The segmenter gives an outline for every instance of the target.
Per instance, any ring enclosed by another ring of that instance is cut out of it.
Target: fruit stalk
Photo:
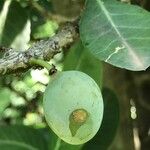
[[[52,66],[47,62],[41,59],[39,59],[31,58],[29,62],[30,62],[31,65],[36,65],[46,68],[49,72],[51,70],[53,66]]]

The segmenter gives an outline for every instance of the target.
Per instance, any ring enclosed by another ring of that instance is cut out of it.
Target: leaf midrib
[[[119,31],[116,26],[109,12],[106,7],[105,8],[104,2],[103,2],[100,0],[96,0],[100,7],[100,10],[101,8],[103,12],[106,17],[113,28],[117,34],[120,38],[125,47],[129,50],[131,56],[133,57],[134,63],[137,63],[138,67],[141,68],[145,68],[143,63],[137,54],[133,51],[131,46],[127,43],[125,39]]]
[[[15,141],[5,140],[0,140],[0,145],[4,144],[3,145],[5,144],[10,145],[14,145],[26,148],[29,150],[38,150],[38,149],[24,143],[19,142]]]

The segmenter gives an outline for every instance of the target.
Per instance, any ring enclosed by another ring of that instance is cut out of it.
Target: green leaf
[[[93,78],[97,83],[100,86],[102,86],[102,75],[103,69],[102,71],[102,66],[101,62],[90,54],[86,48],[82,45],[81,41],[80,41],[76,43],[70,50],[66,58],[65,59],[64,66],[64,70],[78,70],[83,72],[87,74]]]
[[[48,150],[47,144],[45,138],[38,130],[31,128],[23,126],[1,126],[0,129],[0,149],[5,150],[38,150]]]
[[[64,142],[56,135],[55,134],[52,130],[46,128],[41,130],[45,136],[45,137],[47,140],[48,145],[49,145],[48,149],[51,150],[81,150],[82,145],[76,145],[78,146],[74,145],[71,145]]]
[[[0,118],[2,114],[6,107],[9,105],[10,101],[11,91],[5,88],[1,89],[0,90]]]
[[[91,149],[98,150],[107,150],[110,145],[112,142],[115,136],[116,132],[119,122],[119,105],[118,100],[115,94],[110,90],[106,88],[105,87],[103,91],[104,107],[104,115],[103,119],[102,124],[98,132],[94,138],[90,141],[84,145],[82,150],[93,150]]]
[[[123,3],[113,0],[97,0],[91,1],[93,0],[87,0],[85,12],[84,10],[80,24],[80,30],[81,38],[84,44],[96,57],[106,62],[118,67],[136,71],[144,70],[150,66],[150,49],[149,51],[150,45],[150,13],[143,9],[137,6],[132,5]]]
[[[19,3],[15,1],[5,1],[5,2],[2,9],[0,16],[1,21],[0,24],[0,44],[7,47],[12,46],[11,44],[13,43],[13,45],[14,48],[24,48],[21,46],[20,47],[18,46],[14,47],[15,44],[14,43],[17,43],[17,45],[21,45],[20,43],[26,43],[29,41],[30,37],[30,24],[28,19],[28,15],[25,9],[26,8],[21,7]],[[19,36],[18,38],[16,37]]]

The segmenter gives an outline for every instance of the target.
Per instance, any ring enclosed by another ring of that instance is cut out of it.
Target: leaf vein
[[[100,7],[100,10],[101,8],[103,12],[106,17],[115,31],[116,33],[120,38],[123,44],[128,50],[133,59],[133,62],[137,64],[135,65],[138,65],[139,68],[144,68],[144,65],[142,61],[139,57],[134,51],[132,48],[127,42],[118,29],[115,24],[112,18],[111,19],[111,15],[110,12],[109,12],[104,4],[105,3],[100,0],[96,0]]]

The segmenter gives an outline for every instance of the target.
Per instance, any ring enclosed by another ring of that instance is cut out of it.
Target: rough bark
[[[36,43],[31,47],[27,50],[22,52],[23,51],[19,51],[9,48],[3,48],[3,50],[7,50],[6,51],[3,56],[0,60],[0,75],[5,74],[15,73],[21,71],[26,71],[26,69],[28,69],[32,67],[32,66],[30,63],[30,59],[33,58],[46,60],[50,60],[53,56],[60,52],[61,49],[69,44],[71,44],[75,39],[78,35],[78,29],[77,22],[72,22],[74,23],[69,23],[66,25],[55,35],[46,40],[42,40]]]

